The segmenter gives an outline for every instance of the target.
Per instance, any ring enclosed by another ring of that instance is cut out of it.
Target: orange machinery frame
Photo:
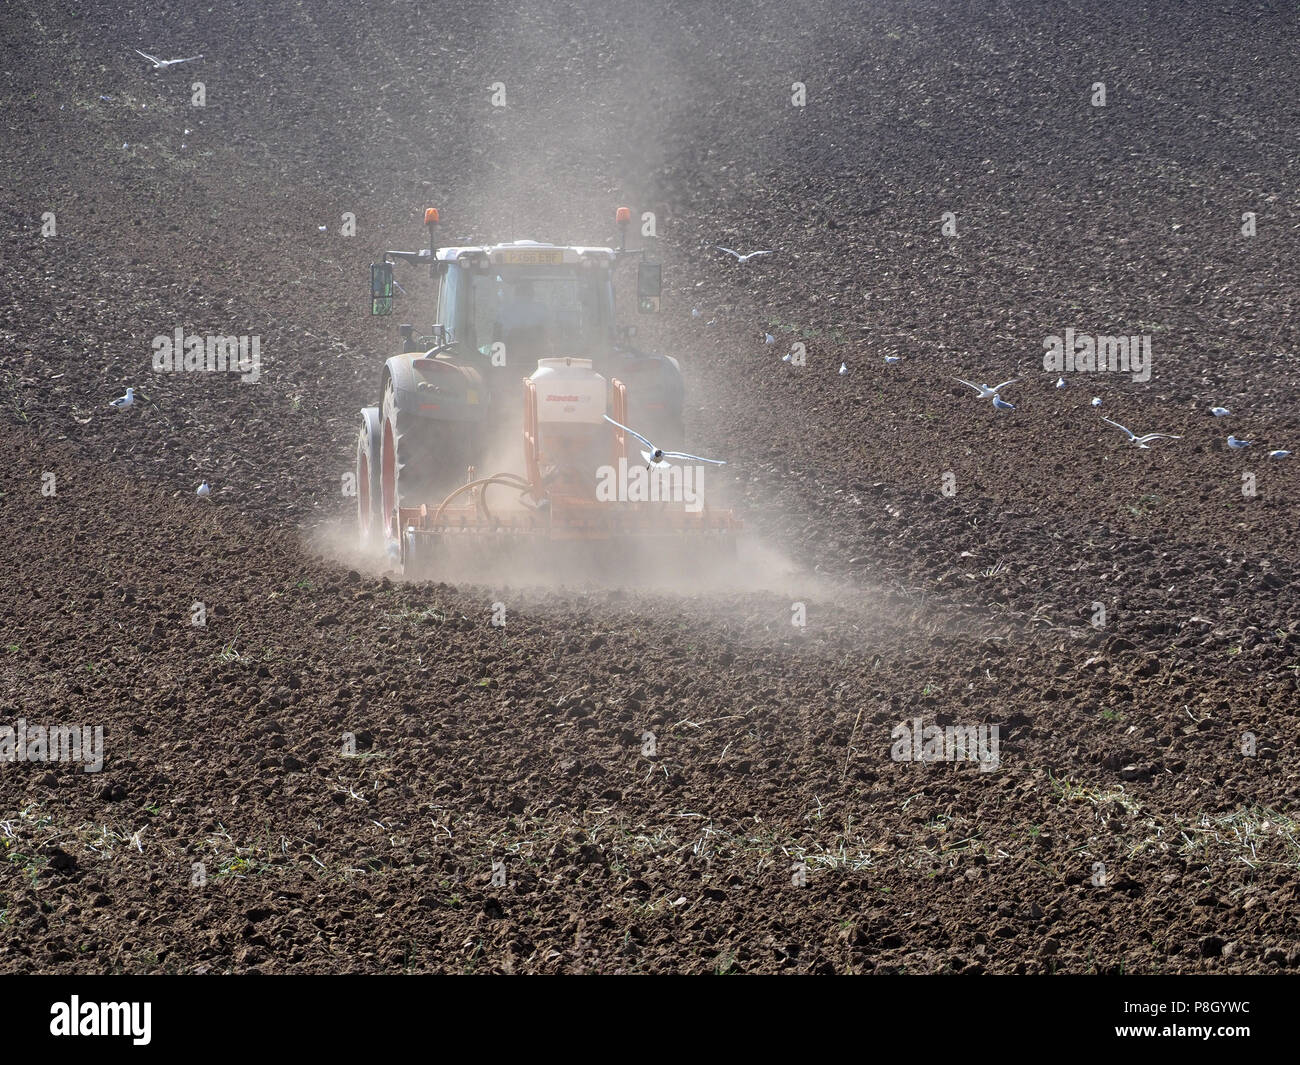
[[[432,534],[475,534],[490,533],[536,535],[558,540],[601,540],[629,536],[655,537],[700,533],[735,535],[744,525],[730,510],[711,509],[706,505],[698,512],[689,512],[659,503],[625,502],[616,505],[553,490],[544,481],[536,385],[531,379],[524,379],[524,436],[525,477],[504,473],[478,479],[472,466],[465,482],[438,504],[399,508],[398,530],[403,537],[408,530]],[[522,510],[494,511],[487,506],[486,489],[493,485],[516,489],[523,500],[532,499]],[[630,464],[641,459],[625,431],[611,425],[614,462],[623,457]],[[611,383],[613,420],[627,424],[627,386],[615,378]],[[467,502],[453,502],[462,495],[470,496]]]

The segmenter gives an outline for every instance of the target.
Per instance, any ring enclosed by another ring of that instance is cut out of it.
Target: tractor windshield
[[[469,295],[468,318],[473,330],[472,345],[489,357],[497,343],[505,344],[504,352],[510,360],[569,356],[592,357],[610,346],[612,325],[609,315],[609,272],[575,265],[545,267],[498,267],[473,277]]]

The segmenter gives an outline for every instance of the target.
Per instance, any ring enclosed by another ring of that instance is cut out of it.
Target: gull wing
[[[1136,440],[1135,434],[1125,427],[1105,417],[1104,416],[1101,420],[1125,432],[1130,441]]]
[[[1177,435],[1160,433],[1152,433],[1136,438],[1138,443],[1145,443],[1159,439],[1181,439],[1182,437]]]
[[[604,420],[617,427],[634,436],[653,452],[656,448],[654,444],[636,431],[616,421],[607,415],[604,415]]]
[[[952,379],[973,389],[982,396],[986,393],[986,386],[976,384],[966,380],[953,377]]]
[[[156,57],[143,52],[137,49],[132,49],[138,54],[150,61],[156,64],[160,64],[161,60]]]
[[[744,258],[748,259],[774,253],[770,250],[760,250],[747,254]]]
[[[196,56],[173,60],[169,61],[169,62],[174,64],[197,60],[203,58],[202,54]]]
[[[738,259],[743,257],[737,252],[731,249],[715,245],[714,247],[731,255]]]
[[[1009,380],[1001,384],[994,386],[993,391],[998,392],[1007,387],[1023,379],[1018,377],[1017,378]]]
[[[668,451],[663,452],[664,458],[674,458],[691,461],[700,462],[718,465],[723,465],[727,464],[725,460],[716,460],[683,453]]]

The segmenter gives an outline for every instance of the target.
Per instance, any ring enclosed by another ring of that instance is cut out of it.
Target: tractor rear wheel
[[[663,427],[659,429],[660,437],[650,437],[655,441],[657,446],[665,450],[681,450],[685,448],[686,438],[683,415],[679,412],[675,415],[671,415],[664,420]],[[660,438],[665,442],[660,444]]]
[[[362,420],[357,443],[355,468],[357,508],[357,523],[359,547],[364,554],[374,553],[382,547],[381,474],[381,454],[382,428],[379,407],[368,407],[361,410]]]
[[[663,411],[636,411],[634,401],[627,417],[631,419],[628,424],[654,442],[659,449],[678,451],[684,449],[686,441],[684,419],[681,412],[672,413]]]
[[[395,388],[390,378],[385,384],[381,416],[381,464],[380,487],[384,540],[391,553],[400,552],[404,530],[398,528],[398,508],[428,504],[431,508],[439,503],[457,486],[464,483],[471,458],[473,424],[424,418],[399,409]]]

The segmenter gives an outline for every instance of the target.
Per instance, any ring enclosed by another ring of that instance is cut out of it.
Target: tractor
[[[449,532],[536,539],[620,540],[627,537],[688,532],[734,533],[739,524],[727,511],[690,512],[669,502],[602,504],[593,488],[595,472],[621,460],[639,466],[627,426],[666,451],[683,445],[684,384],[677,360],[631,347],[635,330],[616,325],[614,275],[620,261],[636,255],[638,311],[659,311],[662,269],[641,250],[625,247],[630,210],[620,206],[615,217],[622,234],[619,248],[559,245],[523,240],[485,246],[439,246],[437,209],[425,210],[430,246],[417,252],[388,251],[370,267],[370,313],[389,316],[401,287],[394,279],[394,264],[427,265],[436,287],[435,325],[418,338],[412,325],[399,326],[403,350],[384,362],[379,405],[363,409],[356,450],[357,520],[361,549],[400,558],[404,571],[425,570]],[[476,471],[507,452],[522,453],[517,470],[480,477]],[[517,493],[513,506],[489,508],[485,494],[492,485]]]

